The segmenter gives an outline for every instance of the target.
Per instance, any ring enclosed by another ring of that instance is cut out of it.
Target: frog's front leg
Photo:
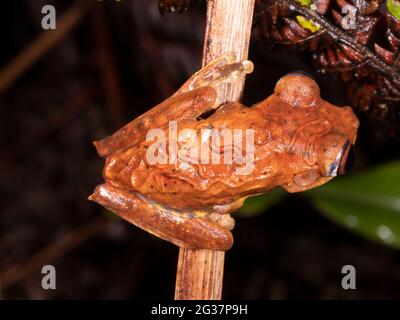
[[[99,185],[89,199],[98,203],[117,214],[122,218],[156,236],[172,243],[180,247],[224,251],[229,250],[233,243],[233,238],[231,232],[205,217],[197,217],[162,208],[149,202],[139,195],[135,193],[115,187],[109,183]]]

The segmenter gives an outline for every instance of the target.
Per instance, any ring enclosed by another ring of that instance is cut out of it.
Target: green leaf
[[[364,172],[356,175],[337,178],[331,182],[317,189],[305,193],[319,210],[334,220],[371,239],[400,248],[400,162],[393,162]]]
[[[308,19],[302,16],[296,16],[296,19],[303,29],[309,30],[310,32],[315,33],[319,31],[320,30],[320,26],[310,19]]]
[[[296,3],[297,1],[300,5],[309,7],[312,3],[312,0],[296,0]]]
[[[400,20],[400,1],[398,0],[387,0],[386,3],[387,8],[388,10],[396,19]]]
[[[288,195],[282,188],[276,188],[264,194],[252,197],[247,198],[244,204],[240,210],[239,209],[238,215],[248,217],[257,215],[263,213],[273,206],[276,205],[284,199]]]

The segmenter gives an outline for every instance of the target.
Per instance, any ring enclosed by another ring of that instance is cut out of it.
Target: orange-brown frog
[[[300,192],[320,185],[345,172],[351,163],[358,122],[350,107],[337,107],[321,99],[318,85],[312,78],[300,73],[292,73],[279,80],[272,95],[263,101],[251,107],[246,107],[239,103],[221,103],[221,87],[227,83],[237,81],[243,74],[252,72],[253,64],[249,61],[236,62],[235,54],[227,53],[209,64],[191,77],[174,95],[131,122],[112,135],[95,143],[99,155],[107,159],[103,174],[106,183],[98,186],[90,198],[139,227],[159,237],[182,247],[227,250],[234,244],[231,231],[235,223],[229,214],[240,208],[247,197],[259,194],[280,186],[290,192]]]

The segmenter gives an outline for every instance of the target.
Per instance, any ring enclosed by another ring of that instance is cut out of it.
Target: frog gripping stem
[[[106,161],[103,172],[104,181],[89,198],[110,210],[132,224],[179,247],[175,297],[179,300],[206,299],[221,300],[225,251],[229,250],[233,243],[232,230],[235,224],[230,214],[239,209],[246,198],[281,187],[290,192],[301,192],[321,185],[348,170],[351,163],[351,153],[356,137],[359,122],[351,108],[334,106],[321,98],[319,86],[311,77],[300,72],[290,73],[279,80],[272,95],[248,108],[239,102],[244,85],[245,75],[253,71],[253,64],[247,58],[251,25],[255,0],[209,0],[203,62],[203,68],[190,77],[176,93],[108,137],[95,143],[98,152]]]
[[[255,1],[256,0],[209,0],[207,3],[207,19],[203,55],[203,66],[216,59],[227,52],[234,52],[239,61],[247,60]],[[175,299],[180,300],[191,300],[195,299],[208,300],[220,300],[222,296],[223,273],[224,267],[224,252],[213,250],[205,250],[203,249],[195,250],[180,248],[177,271],[175,294]],[[241,97],[244,85],[245,74],[239,80],[232,84],[225,85],[223,92],[218,98],[223,102],[231,102],[238,101]],[[253,66],[248,66],[250,70]]]
[[[180,121],[195,121],[201,114],[218,108],[223,105],[239,101],[243,91],[245,75],[252,72],[254,66],[247,58],[255,0],[208,0],[207,23],[203,59],[203,68],[189,79],[173,96],[130,123],[109,137],[95,143],[99,155],[106,159],[106,166],[103,175],[106,182],[98,187],[89,198],[114,212],[129,222],[155,235],[180,247],[175,292],[175,299],[180,300],[221,300],[224,263],[224,252],[233,245],[233,236],[221,219],[222,215],[229,219],[230,208],[237,209],[236,203],[242,204],[233,198],[224,202],[193,206],[190,208],[209,208],[217,210],[205,216],[195,210],[191,212],[178,212],[177,208],[164,207],[148,200],[146,196],[136,190],[133,186],[138,183],[142,185],[145,181],[149,181],[150,194],[157,198],[162,190],[154,190],[159,186],[167,186],[169,181],[159,182],[167,176],[165,174],[157,175],[156,170],[147,174],[148,167],[142,167],[144,162],[134,146],[141,146],[143,152],[147,146],[140,143],[149,129],[156,127],[165,129],[171,120]],[[134,168],[138,168],[139,175],[130,174]],[[175,206],[170,200],[165,203]],[[180,196],[185,198],[185,192]],[[178,194],[172,201],[176,201]],[[216,218],[215,214],[222,214]]]

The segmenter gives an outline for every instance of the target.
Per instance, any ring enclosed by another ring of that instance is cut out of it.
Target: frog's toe
[[[202,85],[204,86],[208,85],[217,89],[221,84],[226,83],[230,83],[235,82],[240,79],[242,75],[248,74],[253,72],[254,68],[253,63],[249,60],[244,60],[239,62],[229,64],[222,66],[214,71],[208,78],[204,79]]]
[[[212,213],[209,215],[209,219],[214,222],[216,223],[223,228],[230,231],[234,229],[235,224],[235,220],[232,218],[230,214],[222,214],[216,213]]]
[[[252,72],[254,68],[252,61],[245,60],[237,62],[237,58],[235,52],[227,52],[216,59],[210,62],[196,73],[178,90],[176,94],[193,90],[200,87],[210,86],[217,88],[221,83],[232,82],[236,81],[241,76]]]
[[[232,51],[228,51],[226,52],[215,59],[206,64],[198,73],[206,73],[211,71],[216,68],[220,67],[224,65],[231,64],[235,62],[237,58],[236,57],[236,53]]]
[[[232,51],[227,51],[219,57],[207,64],[204,68],[207,68],[220,65],[230,64],[235,62],[236,60],[236,53]]]

